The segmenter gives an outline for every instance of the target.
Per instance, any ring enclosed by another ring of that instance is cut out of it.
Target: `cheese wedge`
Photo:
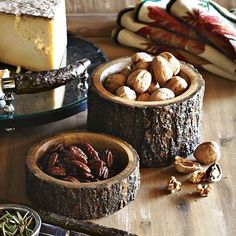
[[[40,71],[60,68],[61,63],[67,43],[67,30],[66,23],[65,0],[0,0],[0,62],[8,64],[22,67],[22,68],[34,71]]]

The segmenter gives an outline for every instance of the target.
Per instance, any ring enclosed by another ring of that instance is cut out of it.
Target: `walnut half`
[[[169,181],[168,184],[168,190],[170,193],[174,193],[181,190],[181,184],[182,186],[181,182],[177,181],[177,179],[173,176],[172,176]]]

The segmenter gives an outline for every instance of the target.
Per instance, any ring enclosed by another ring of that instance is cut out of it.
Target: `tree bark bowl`
[[[127,143],[117,138],[108,135],[85,132],[78,132],[76,131],[63,133],[47,138],[36,144],[30,150],[26,159],[26,189],[27,195],[34,206],[47,212],[50,212],[75,219],[89,219],[102,217],[113,213],[119,210],[134,200],[137,194],[140,184],[139,162],[137,152]],[[44,173],[39,166],[39,162],[50,149],[62,143],[66,146],[86,143],[92,144],[98,150],[102,148],[114,149],[119,153],[119,157],[115,157],[115,162],[122,166],[122,170],[116,176],[98,182],[82,183],[69,182],[57,179]]]
[[[111,74],[117,73],[131,63],[131,57],[124,57],[109,62],[99,66],[92,76],[88,94],[88,118],[87,123],[89,131],[106,133],[120,138],[126,141],[134,147],[139,154],[141,167],[159,167],[171,165],[174,161],[175,156],[179,155],[185,157],[191,154],[196,146],[200,142],[202,115],[202,109],[205,86],[205,82],[199,72],[191,65],[181,61],[181,76],[188,80],[189,86],[187,90],[182,94],[172,99],[164,101],[133,101],[124,99],[114,95],[107,91],[103,85],[104,80]]]

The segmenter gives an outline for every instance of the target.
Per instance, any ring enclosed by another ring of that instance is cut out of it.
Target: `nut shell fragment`
[[[174,165],[176,170],[181,173],[187,173],[185,174],[191,173],[197,170],[201,169],[201,165],[199,163],[188,160],[185,159],[179,156],[176,156],[175,159],[175,163]]]
[[[220,147],[219,146],[216,142],[212,141],[210,142],[204,142],[199,145],[195,150],[193,154],[197,161],[203,164],[210,164],[214,163],[219,160],[221,155],[220,151]]]
[[[206,180],[210,182],[216,182],[220,181],[220,180],[222,177],[222,171],[220,165],[217,163],[215,163],[211,165],[207,168],[206,173]]]

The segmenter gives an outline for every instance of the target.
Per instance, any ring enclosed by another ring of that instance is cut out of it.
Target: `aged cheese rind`
[[[5,13],[19,15],[24,15],[39,16],[47,18],[53,18],[55,14],[57,8],[61,3],[64,0],[0,0],[0,12]]]
[[[61,2],[55,6],[57,7],[51,9],[51,18],[43,17],[50,14],[37,16],[32,13],[32,15],[24,14],[16,14],[0,13],[0,62],[21,67],[33,71],[41,71],[61,68],[60,67],[67,43],[67,29],[66,25],[65,2],[64,0],[60,1],[44,0],[40,1],[31,1],[31,4],[35,3],[37,7],[40,2]],[[20,11],[26,13],[31,11],[24,11],[22,7]],[[41,6],[39,12],[46,6]],[[21,2],[27,3],[29,0],[25,0]],[[12,4],[13,4],[19,1],[13,1]]]

